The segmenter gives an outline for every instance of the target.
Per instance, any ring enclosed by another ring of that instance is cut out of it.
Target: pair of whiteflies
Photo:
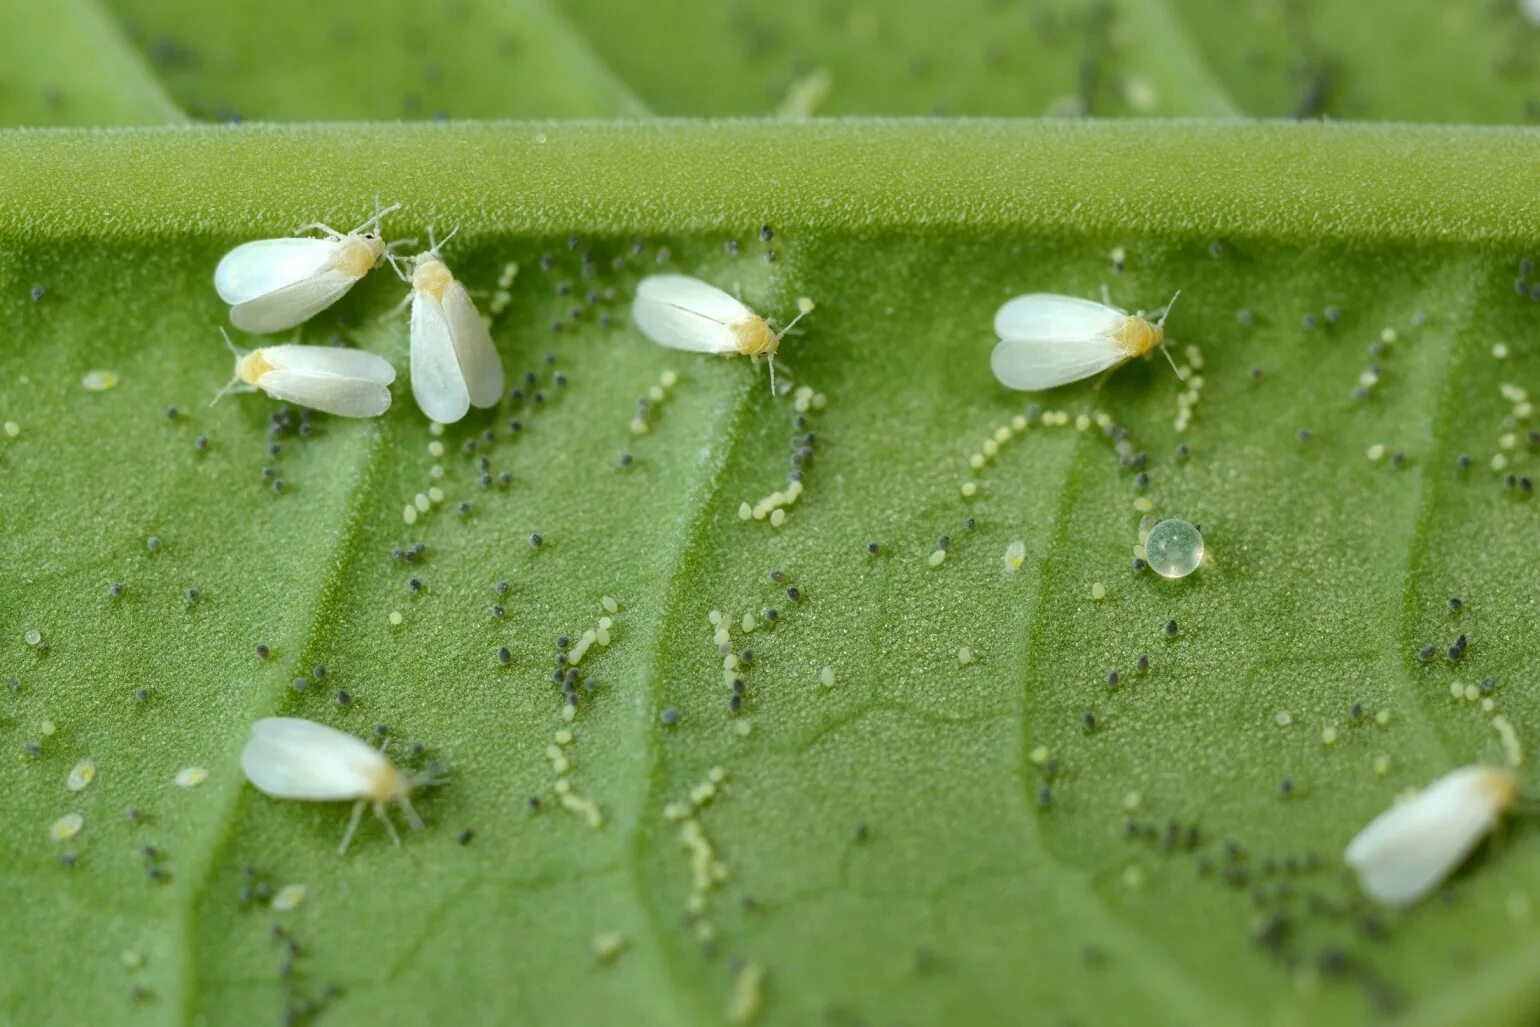
[[[1393,906],[1407,906],[1426,896],[1465,860],[1519,795],[1519,781],[1513,773],[1500,767],[1470,766],[1450,772],[1427,788],[1376,817],[1349,843],[1344,858],[1358,873],[1365,892],[1376,901]],[[423,826],[409,800],[413,790],[439,781],[434,775],[405,775],[383,753],[353,736],[315,722],[296,718],[266,718],[256,722],[241,756],[243,771],[256,788],[273,797],[309,801],[354,801],[354,808],[338,854],[347,850],[366,805],[371,805],[397,845],[400,839],[387,816],[386,805],[395,802],[415,829]]]
[[[991,368],[1003,385],[1025,391],[1046,390],[1111,370],[1125,361],[1165,347],[1164,324],[1177,295],[1152,322],[1142,312],[1130,313],[1113,306],[1104,293],[1104,302],[1046,293],[1024,294],[1001,305],[993,322],[999,340],[991,355]],[[641,280],[633,305],[633,319],[648,338],[669,347],[698,352],[768,358],[773,379],[775,358],[781,339],[811,307],[805,304],[795,320],[779,331],[736,298],[710,284],[682,275],[655,275]]]
[[[399,263],[391,250],[409,239],[387,245],[379,231],[380,220],[395,207],[382,209],[351,232],[341,233],[321,223],[300,230],[321,229],[325,236],[262,239],[237,246],[222,257],[213,275],[217,293],[231,306],[231,322],[239,329],[258,335],[293,329],[337,301],[384,259],[410,287],[410,352],[412,392],[421,411],[435,422],[452,423],[463,418],[470,407],[487,408],[499,402],[503,386],[503,369],[488,328],[463,285],[458,282],[438,254],[445,241],[431,239],[429,249]],[[341,416],[371,418],[387,411],[396,369],[377,354],[340,347],[286,344],[241,351],[225,337],[236,357],[234,377],[220,394],[233,390],[261,390],[275,398]]]

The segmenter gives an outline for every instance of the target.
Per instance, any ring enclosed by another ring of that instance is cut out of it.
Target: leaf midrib
[[[1001,235],[1080,236],[1156,234],[1175,240],[1249,239],[1296,246],[1329,243],[1521,246],[1540,234],[1540,195],[1522,189],[1472,190],[1472,180],[1524,181],[1540,161],[1540,136],[1523,129],[1192,120],[1164,123],[997,120],[837,119],[792,124],[757,120],[641,122],[517,122],[398,125],[266,125],[104,130],[12,130],[0,132],[0,240],[155,240],[287,229],[295,223],[369,209],[377,193],[404,204],[400,231],[431,219],[459,224],[465,234],[694,233],[730,223],[774,223],[809,231],[985,231]],[[973,154],[976,174],[957,176],[952,155],[964,149]],[[1087,165],[1117,170],[1094,177],[1082,173]],[[259,177],[243,171],[258,164],[269,170]]]

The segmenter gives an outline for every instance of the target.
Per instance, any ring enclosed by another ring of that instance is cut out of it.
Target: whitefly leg
[[[374,803],[374,812],[377,817],[384,825],[394,845],[399,846],[401,843],[399,834],[390,820],[385,807],[383,803]]]
[[[360,823],[365,801],[360,799],[353,806],[348,826],[337,851],[339,856],[344,855]]]
[[[407,797],[403,796],[397,801],[405,818],[413,830],[422,831],[425,826],[421,818],[417,813]]]

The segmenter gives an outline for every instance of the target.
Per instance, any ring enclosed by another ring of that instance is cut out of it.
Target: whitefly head
[[[341,248],[334,267],[351,277],[361,278],[379,262],[389,249],[380,230],[381,222],[384,216],[400,208],[400,203],[381,208],[376,199],[376,211],[372,217],[349,232],[340,242]]]
[[[247,351],[242,350],[235,345],[224,328],[219,328],[222,339],[233,356],[234,364],[232,376],[229,382],[217,392],[210,405],[214,405],[227,394],[232,391],[246,391],[255,387],[262,375],[273,368],[264,358],[262,349]]]
[[[429,249],[399,262],[392,254],[386,254],[398,276],[408,283],[414,291],[423,293],[441,302],[445,293],[455,277],[439,255],[443,247],[458,231],[458,227],[442,239],[435,238],[434,229],[430,226],[428,230],[430,245]]]

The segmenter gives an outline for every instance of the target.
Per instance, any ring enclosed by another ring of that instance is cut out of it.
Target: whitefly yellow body
[[[1027,391],[1045,390],[1087,378],[1165,345],[1163,325],[1175,297],[1154,323],[1137,313],[1132,315],[1111,305],[1070,296],[1036,293],[1018,296],[1002,305],[995,315],[994,328],[999,340],[991,355],[991,367],[998,380],[1009,388]]]
[[[384,413],[392,403],[388,386],[395,380],[395,370],[385,359],[367,352],[347,348],[286,344],[243,351],[224,337],[235,358],[234,375],[214,401],[231,391],[262,391],[276,399],[344,417],[372,417]]]
[[[502,364],[488,329],[468,293],[439,256],[440,242],[433,242],[429,250],[412,258],[410,276],[397,267],[398,273],[411,284],[410,347],[412,393],[423,413],[436,423],[449,424],[464,418],[470,407],[487,408],[499,403],[504,383]]]
[[[377,228],[384,215],[398,208],[392,205],[346,234],[317,223],[302,229],[321,228],[325,238],[300,237],[268,239],[244,243],[227,252],[216,267],[213,281],[220,297],[231,306],[231,323],[241,330],[258,335],[294,328],[338,300],[380,261],[388,249]]]
[[[298,718],[266,718],[256,721],[240,758],[243,771],[254,786],[271,797],[315,802],[354,801],[354,808],[338,853],[345,853],[358,825],[364,806],[370,804],[397,846],[401,841],[385,810],[388,803],[397,804],[412,827],[420,831],[424,825],[409,802],[413,788],[432,782],[406,776],[383,754],[356,737],[321,724]]]
[[[774,360],[782,338],[802,317],[801,313],[785,328],[778,331],[766,320],[733,296],[701,280],[685,275],[665,274],[645,277],[638,285],[632,308],[633,319],[642,332],[654,342],[673,349],[730,356],[741,355],[757,360],[762,357],[769,361],[773,386]]]
[[[1420,792],[1377,816],[1347,845],[1345,860],[1358,874],[1364,891],[1374,900],[1392,906],[1407,906],[1423,898],[1455,870],[1493,827],[1500,815],[1513,803],[1519,792],[1518,778],[1506,769],[1471,765],[1450,772]]]

